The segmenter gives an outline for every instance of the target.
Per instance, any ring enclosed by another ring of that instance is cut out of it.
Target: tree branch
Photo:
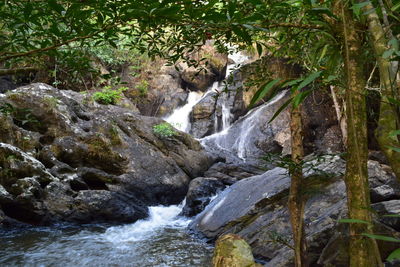
[[[38,71],[39,69],[35,67],[27,67],[23,68],[7,69],[0,69],[0,76],[7,75],[13,75],[21,73],[25,73],[34,72]]]

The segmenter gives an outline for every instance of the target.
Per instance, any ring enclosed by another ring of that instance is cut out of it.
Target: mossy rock
[[[228,234],[222,236],[217,240],[213,258],[213,267],[258,267],[262,265],[255,263],[253,255],[250,246],[246,242],[246,241],[237,235],[232,234]]]

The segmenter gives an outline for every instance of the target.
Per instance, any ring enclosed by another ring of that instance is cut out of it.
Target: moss
[[[50,96],[45,96],[43,99],[43,103],[44,103],[46,107],[46,111],[47,110],[51,111],[57,108],[58,104],[58,99],[54,97]]]
[[[236,235],[232,234],[228,234],[221,237],[217,240],[215,250],[214,249],[213,266],[216,267],[251,267],[262,266],[254,262],[254,258],[250,247],[245,240]]]
[[[122,140],[119,134],[118,128],[117,127],[113,125],[114,126],[110,126],[108,130],[108,135],[110,139],[111,143],[111,145],[120,145],[122,144]]]

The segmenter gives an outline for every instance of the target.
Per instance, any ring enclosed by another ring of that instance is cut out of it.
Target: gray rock
[[[372,206],[378,214],[378,217],[381,222],[389,226],[398,231],[400,231],[400,199],[395,199],[397,200],[392,200],[373,204]],[[398,217],[393,217],[396,216]]]
[[[191,127],[190,132],[193,136],[197,138],[201,138],[207,135],[209,135],[216,131],[215,126],[214,119],[215,107],[218,96],[218,94],[214,92],[209,93],[194,106],[190,115]]]
[[[163,138],[154,134],[153,127],[164,122],[158,118],[141,116],[136,112],[116,105],[101,105],[92,101],[90,96],[71,91],[61,91],[44,84],[34,84],[13,90],[0,99],[0,104],[9,102],[17,111],[26,112],[18,116],[14,113],[6,115],[2,114],[0,133],[0,184],[13,197],[0,197],[1,208],[7,216],[21,221],[38,224],[43,224],[58,221],[77,221],[81,222],[108,221],[131,222],[147,215],[147,205],[168,204],[178,204],[185,196],[191,179],[202,175],[210,165],[210,159],[196,140],[184,133],[178,131],[172,138]],[[21,119],[28,120],[22,123]]]
[[[237,234],[245,239],[251,246],[256,257],[269,262],[264,266],[293,266],[293,251],[283,244],[290,244],[292,239],[287,204],[287,198],[289,190],[290,180],[286,170],[281,168],[275,168],[260,175],[254,176],[240,180],[222,192],[191,223],[190,228],[207,238],[213,240],[224,234],[231,233]],[[316,264],[322,251],[330,239],[338,230],[338,219],[346,216],[346,189],[342,178],[345,168],[345,162],[338,157],[329,156],[310,161],[304,172],[306,178],[308,199],[305,210],[306,235],[309,247],[308,251],[311,264]],[[373,161],[369,161],[369,166],[372,186],[391,179],[391,175],[379,171],[386,168]],[[385,176],[377,177],[377,173]]]
[[[186,203],[182,211],[182,215],[186,216],[191,217],[203,211],[206,206],[210,203],[211,198],[217,194],[218,192],[223,190],[226,186],[219,180],[215,178],[210,178],[198,177],[191,181],[189,185],[189,189],[186,198]]]

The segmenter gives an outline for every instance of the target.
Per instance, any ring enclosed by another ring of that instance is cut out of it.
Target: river
[[[190,235],[186,229],[191,219],[179,216],[182,209],[182,205],[148,207],[150,215],[148,219],[138,221],[132,224],[118,226],[102,225],[63,225],[48,227],[32,227],[12,230],[0,229],[0,266],[39,266],[116,266],[167,267],[208,266],[210,262],[212,253],[212,247],[206,243]]]

